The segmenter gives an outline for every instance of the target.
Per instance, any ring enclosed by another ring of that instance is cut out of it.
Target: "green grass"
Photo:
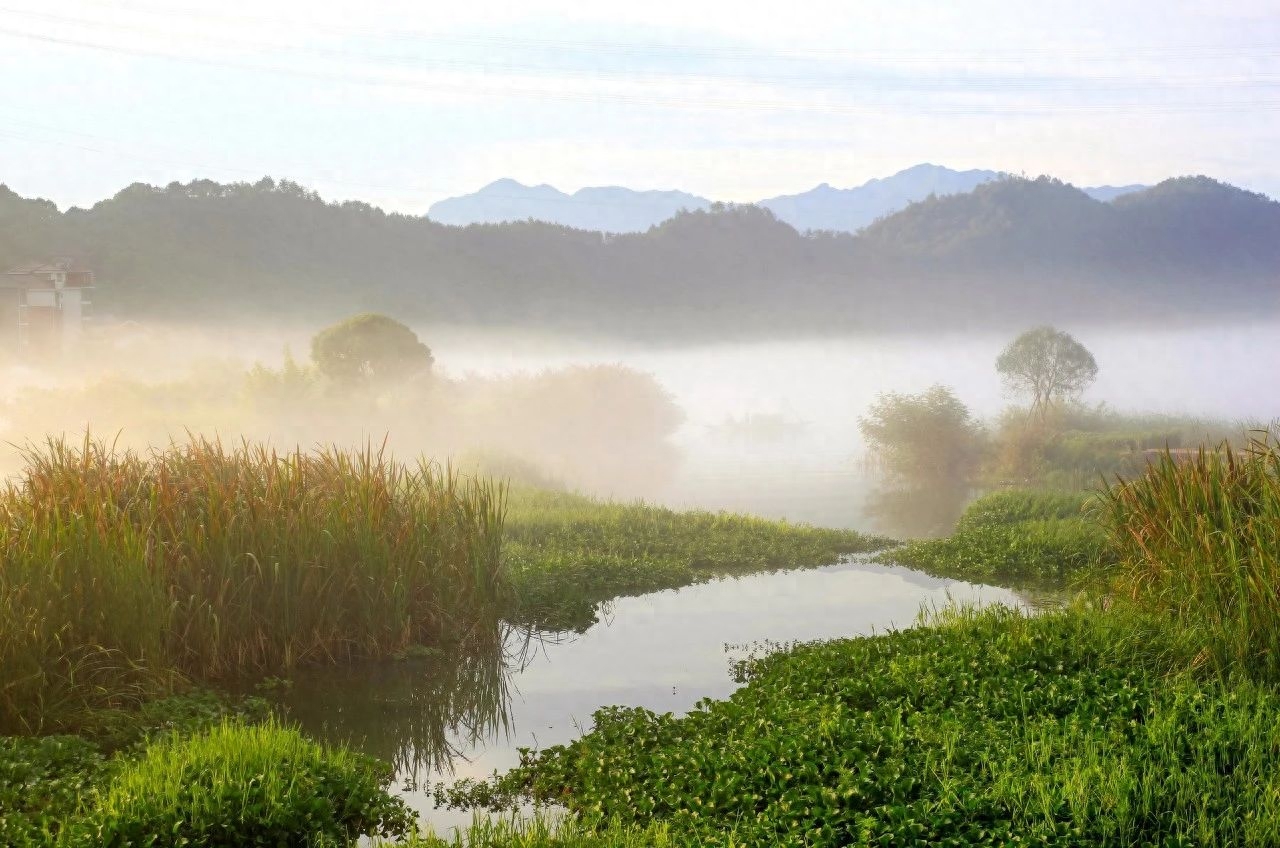
[[[1151,668],[1117,648],[1115,635],[1127,622],[1113,614],[1075,609],[1028,618],[1009,610],[951,614],[938,625],[866,638],[807,645],[754,661],[746,668],[747,684],[725,701],[705,701],[684,718],[616,706],[596,713],[594,730],[570,744],[527,755],[522,765],[481,790],[462,784],[453,800],[463,802],[488,796],[500,806],[524,796],[565,805],[586,825],[603,820],[643,827],[663,823],[676,844],[811,846],[861,845],[1275,845],[1280,836],[1280,694],[1250,683],[1205,683]]]
[[[496,626],[505,588],[500,560],[503,490],[487,483],[467,480],[431,465],[404,466],[376,451],[346,452],[338,449],[280,454],[248,443],[232,448],[200,439],[143,456],[87,440],[78,447],[57,440],[28,453],[26,472],[0,492],[0,558],[0,733],[74,728],[78,716],[93,708],[136,704],[171,690],[179,678],[207,680],[280,671],[297,665],[392,655],[412,644],[433,644]]]
[[[914,541],[881,555],[884,560],[941,575],[978,582],[1009,584],[1021,586],[1057,587],[1084,574],[1090,574],[1110,562],[1105,533],[1089,508],[1098,496],[1087,493],[1028,490],[1014,490],[991,493],[972,503],[961,517],[952,535],[942,539]]]
[[[85,716],[76,735],[0,737],[0,845],[43,845],[53,843],[65,826],[82,818],[94,797],[106,788],[123,765],[141,754],[151,742],[174,734],[193,735],[229,719],[260,723],[270,714],[267,703],[255,698],[232,700],[205,690],[148,702],[139,709],[101,709]]]
[[[140,757],[123,765],[105,790],[94,801],[85,817],[67,829],[66,843],[107,846],[158,845],[241,846],[250,845],[311,846],[326,840],[328,844],[345,845],[361,834],[402,835],[414,829],[413,813],[385,791],[393,775],[388,765],[343,749],[331,749],[306,739],[300,732],[270,720],[256,725],[230,720],[191,736],[173,736],[150,745]]]
[[[1113,486],[1107,495],[1105,516],[1112,543],[1120,557],[1116,586],[1116,597],[1163,624],[1178,636],[1177,650],[1191,665],[1218,673],[1243,672],[1268,681],[1280,680],[1280,449],[1270,435],[1261,437],[1245,450],[1201,451],[1195,458],[1179,462],[1167,455],[1139,478]]]
[[[851,531],[824,529],[734,514],[699,511],[677,511],[644,504],[598,501],[580,495],[521,487],[511,490],[505,531],[504,556],[518,604],[513,616],[522,621],[553,629],[583,629],[595,621],[594,607],[609,599],[689,585],[719,576],[785,568],[835,564],[843,554],[879,549],[887,542]]]

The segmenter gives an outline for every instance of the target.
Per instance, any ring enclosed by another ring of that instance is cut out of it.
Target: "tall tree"
[[[430,350],[409,327],[385,315],[364,312],[320,331],[312,340],[312,359],[321,372],[335,381],[347,384],[407,378],[429,370],[434,360]]]
[[[996,370],[1001,375],[1010,391],[1029,396],[1032,415],[1042,419],[1051,407],[1059,401],[1076,398],[1096,379],[1098,367],[1093,355],[1070,334],[1049,326],[1041,326],[1025,332],[1008,345],[996,360]]]

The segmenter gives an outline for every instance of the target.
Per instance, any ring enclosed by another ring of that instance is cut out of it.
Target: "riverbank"
[[[259,700],[244,702],[200,692],[198,687],[277,680],[306,665],[382,662],[497,645],[508,622],[556,630],[588,627],[601,600],[686,585],[722,575],[836,562],[846,553],[883,547],[883,539],[744,517],[600,502],[566,493],[507,487],[428,466],[406,466],[375,452],[276,453],[248,444],[229,449],[208,440],[140,456],[88,441],[79,446],[56,442],[28,456],[28,472],[2,494],[11,521],[0,532],[6,563],[0,582],[0,720],[10,734],[0,747],[0,842],[7,844],[130,844],[129,822],[141,816],[158,828],[164,815],[195,830],[167,830],[199,845],[240,844],[251,835],[304,845],[318,835],[341,844],[363,832],[408,833],[410,819],[389,791],[391,767],[335,746],[318,745],[275,721]],[[239,803],[245,830],[193,815],[193,809],[216,810],[222,801]],[[152,809],[130,807],[128,786],[158,799]],[[235,786],[246,769],[262,776],[242,797]],[[344,810],[337,818],[307,818],[308,807]]]
[[[962,552],[957,571],[1043,577],[1046,558],[1057,576],[1091,576],[1087,589],[1065,608],[1030,617],[1009,609],[947,611],[918,628],[865,638],[802,645],[745,662],[736,669],[746,685],[724,700],[705,702],[683,717],[621,706],[597,711],[593,729],[574,742],[529,753],[519,767],[489,781],[457,783],[441,799],[454,805],[499,809],[527,800],[566,806],[587,828],[644,828],[661,821],[666,838],[683,845],[1273,845],[1280,841],[1280,699],[1273,659],[1280,603],[1274,590],[1280,537],[1280,450],[1265,440],[1243,450],[1164,458],[1139,478],[1112,487],[1084,514],[1077,496],[1008,494],[979,501],[951,540],[905,547],[891,557],[940,564]]]

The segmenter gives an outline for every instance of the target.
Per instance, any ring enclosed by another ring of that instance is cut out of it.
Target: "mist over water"
[[[1004,334],[901,335],[649,348],[633,345],[590,344],[565,338],[491,335],[427,330],[446,369],[490,374],[592,363],[621,363],[653,374],[687,414],[675,438],[683,459],[675,478],[660,491],[644,494],[672,505],[736,510],[824,525],[901,534],[902,522],[875,515],[882,481],[866,467],[856,421],[882,391],[919,392],[938,382],[952,387],[977,416],[991,419],[1010,403],[993,365],[1010,336]],[[1227,421],[1268,421],[1280,414],[1280,322],[1252,324],[1129,330],[1066,327],[1096,356],[1100,375],[1083,400],[1122,412],[1187,415]],[[943,493],[936,493],[941,516],[959,511]],[[916,497],[913,508],[927,511],[929,502]],[[622,487],[611,494],[633,495]]]
[[[1004,334],[895,335],[660,346],[516,332],[423,326],[414,328],[435,353],[436,373],[450,380],[485,383],[583,365],[623,366],[651,375],[685,415],[671,438],[671,455],[626,457],[626,433],[600,446],[614,462],[605,474],[565,474],[564,483],[605,497],[644,498],[677,507],[726,509],[797,521],[903,536],[944,533],[970,492],[916,491],[906,504],[897,503],[867,466],[856,422],[882,391],[917,392],[939,383],[951,386],[976,415],[990,420],[1009,404],[993,364],[1010,337]],[[184,437],[186,430],[271,439],[278,447],[313,446],[315,439],[382,440],[401,454],[424,452],[437,458],[502,439],[498,429],[516,434],[527,421],[490,421],[488,434],[448,433],[422,423],[439,417],[429,404],[420,416],[379,419],[353,403],[341,420],[306,428],[286,415],[242,423],[233,411],[244,373],[258,363],[278,368],[287,351],[304,363],[315,327],[121,325],[96,332],[81,355],[43,361],[11,361],[2,366],[7,469],[16,463],[14,446],[49,431],[115,437],[134,445]],[[1280,322],[1126,330],[1065,327],[1096,355],[1100,375],[1083,400],[1125,412],[1181,414],[1230,421],[1268,421],[1280,414],[1275,390],[1280,370]],[[584,429],[616,429],[628,414],[616,396],[595,398],[588,388],[571,414]],[[173,408],[157,410],[156,394],[129,401],[138,385],[154,386]],[[57,415],[23,419],[35,401],[57,408]],[[184,393],[200,398],[200,406],[177,398]],[[501,447],[518,452],[524,443],[517,440]]]

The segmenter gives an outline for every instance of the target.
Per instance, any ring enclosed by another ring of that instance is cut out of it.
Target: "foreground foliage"
[[[429,466],[405,467],[374,451],[282,454],[247,443],[233,449],[201,439],[143,456],[87,440],[79,448],[57,440],[28,454],[25,473],[1,492],[0,568],[0,733],[71,727],[88,708],[134,704],[167,691],[178,677],[205,679],[286,669],[298,663],[390,655],[408,646],[464,637],[475,628],[495,624],[504,587],[499,554],[503,505],[501,489]]]
[[[1220,672],[1241,671],[1265,680],[1280,680],[1280,449],[1272,435],[1262,435],[1241,452],[1224,445],[1219,451],[1201,450],[1190,458],[1163,457],[1139,478],[1113,486],[1107,494],[1105,518],[1120,559],[1116,586],[1119,598],[1167,625],[1178,638],[1177,649],[1184,661]]]
[[[596,713],[594,730],[575,742],[527,755],[521,766],[489,785],[458,787],[453,802],[483,800],[500,805],[524,797],[566,805],[585,821],[664,822],[679,845],[1268,845],[1280,840],[1280,774],[1273,767],[1280,750],[1280,695],[1252,684],[1204,683],[1155,673],[1113,649],[1114,615],[1076,610],[1028,618],[1007,609],[953,616],[939,626],[800,647],[753,662],[743,670],[749,683],[725,701],[705,701],[684,718],[616,706]]]
[[[544,814],[536,814],[531,817],[509,817],[492,818],[479,816],[464,833],[455,833],[451,839],[432,835],[417,835],[402,843],[410,848],[673,848],[679,844],[665,825],[630,826],[616,821],[589,826],[572,817],[550,817]],[[381,848],[390,848],[390,843],[375,843]]]
[[[62,834],[65,840],[89,809],[96,795],[105,789],[123,765],[140,756],[151,742],[173,735],[194,735],[226,721],[261,722],[269,715],[267,703],[255,698],[232,700],[207,691],[198,691],[146,703],[139,709],[107,709],[94,711],[82,719],[77,736],[0,737],[0,845],[50,845]]]
[[[950,537],[912,542],[884,553],[882,559],[933,573],[977,582],[1060,587],[1064,582],[1096,569],[1110,561],[1105,532],[1088,510],[1097,497],[1090,493],[1011,490],[985,495],[967,508]]]
[[[834,564],[843,554],[880,549],[887,542],[851,531],[824,529],[734,514],[675,510],[638,503],[602,502],[575,494],[521,488],[512,491],[505,529],[504,557],[518,605],[515,617],[548,629],[584,629],[595,621],[595,606],[608,599],[688,585],[722,575],[783,568]]]
[[[402,835],[414,829],[414,814],[401,802],[384,791],[393,776],[390,766],[344,749],[330,749],[307,739],[299,732],[270,721],[258,725],[228,721],[191,737],[174,736],[151,745],[140,758],[124,765],[67,841],[106,846],[160,845],[239,846],[252,845],[309,846],[328,839],[332,845],[347,844],[360,834]]]

